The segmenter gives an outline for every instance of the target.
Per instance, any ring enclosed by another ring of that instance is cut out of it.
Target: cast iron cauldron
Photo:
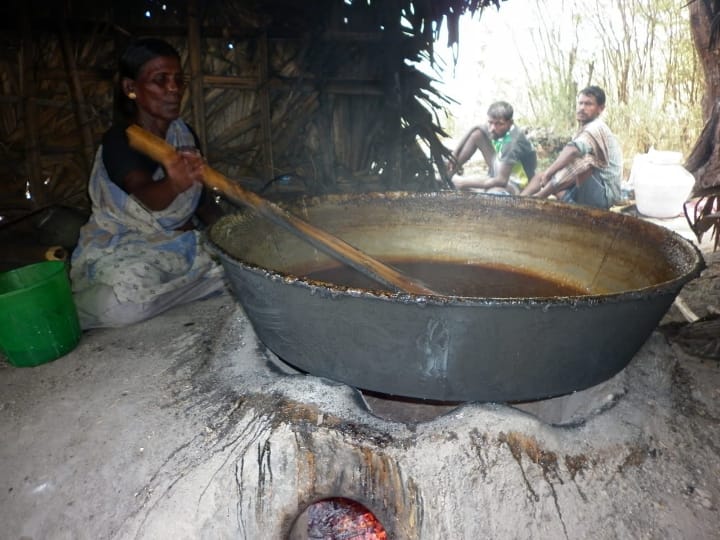
[[[584,389],[608,379],[626,366],[657,325],[684,284],[699,275],[705,264],[694,245],[672,231],[626,215],[528,198],[443,192],[439,193],[385,193],[304,198],[284,206],[290,211],[386,263],[407,258],[475,264],[501,265],[576,286],[584,292],[567,296],[498,298],[445,295],[421,296],[383,291],[381,286],[361,288],[303,278],[309,271],[339,264],[297,237],[249,211],[225,217],[213,226],[209,236],[220,256],[234,291],[261,341],[281,359],[309,373],[337,380],[359,388],[397,396],[445,401],[521,401],[542,399]]]

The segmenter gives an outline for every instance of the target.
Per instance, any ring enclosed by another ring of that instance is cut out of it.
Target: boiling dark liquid
[[[484,265],[420,260],[386,262],[409,278],[418,281],[440,294],[451,296],[505,298],[549,297],[588,295],[587,291],[575,286],[541,277],[537,275],[502,267]],[[349,287],[376,289],[383,287],[370,278],[347,266],[343,266],[314,271],[306,274],[308,278]]]

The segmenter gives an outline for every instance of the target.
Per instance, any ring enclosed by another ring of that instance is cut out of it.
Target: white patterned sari
[[[97,151],[88,187],[92,206],[92,214],[87,224],[81,229],[78,244],[72,255],[70,276],[81,325],[85,328],[122,326],[147,319],[176,305],[196,300],[224,288],[222,268],[213,260],[203,246],[203,238],[198,231],[175,230],[191,219],[200,199],[202,186],[197,184],[182,193],[163,211],[151,211],[111,180],[103,162],[101,146]],[[175,120],[168,129],[166,141],[175,147],[195,146],[193,134],[182,120]],[[164,170],[159,166],[152,178],[157,181],[164,177]]]

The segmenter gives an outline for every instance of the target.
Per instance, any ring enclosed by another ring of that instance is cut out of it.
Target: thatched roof
[[[440,25],[448,25],[450,42],[458,42],[458,16],[497,4],[500,0],[324,0],[188,1],[64,2],[27,0],[7,3],[0,7],[0,71],[3,77],[0,92],[0,215],[7,221],[51,204],[83,205],[90,164],[100,138],[111,122],[113,81],[117,57],[131,37],[143,35],[162,36],[180,49],[191,86],[182,113],[198,130],[211,166],[257,190],[274,178],[292,178],[284,188],[277,181],[270,190],[298,188],[311,193],[384,189],[429,189],[435,185],[433,167],[418,141],[425,140],[436,162],[449,152],[437,140],[442,133],[436,113],[448,101],[433,88],[432,80],[414,68],[411,63],[432,55]]]

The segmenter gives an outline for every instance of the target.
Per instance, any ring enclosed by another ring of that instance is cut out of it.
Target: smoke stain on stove
[[[498,436],[498,441],[508,446],[513,457],[518,464],[525,484],[533,502],[539,502],[539,496],[532,487],[522,465],[522,458],[523,452],[534,463],[540,466],[544,477],[552,493],[553,501],[566,538],[569,538],[567,530],[557,496],[553,479],[563,485],[563,482],[558,469],[558,458],[555,452],[547,451],[540,447],[539,443],[534,437],[515,432],[501,432]]]
[[[258,491],[263,491],[265,487],[266,477],[272,484],[273,477],[271,463],[271,446],[270,442],[267,438],[258,453]]]
[[[479,462],[479,470],[483,480],[486,480],[490,466],[488,462],[488,452],[487,452],[489,440],[487,433],[481,433],[475,428],[469,432],[470,443],[474,449]]]
[[[502,444],[506,444],[516,462],[517,462],[520,469],[523,480],[530,495],[530,499],[535,502],[539,502],[539,496],[532,487],[525,473],[525,471],[522,465],[522,455],[525,450],[525,446],[522,442],[527,440],[527,436],[513,432],[506,434],[502,431],[498,436],[498,441]]]
[[[576,455],[567,455],[564,457],[564,461],[572,480],[575,481],[577,474],[583,472],[589,468],[590,459],[584,454],[578,454]]]
[[[647,459],[650,453],[649,447],[646,445],[637,445],[629,448],[629,452],[625,457],[622,463],[617,468],[618,473],[623,473],[628,467],[640,467]]]
[[[564,460],[566,468],[570,474],[570,478],[576,488],[578,493],[583,501],[587,503],[589,500],[576,481],[576,477],[578,473],[583,473],[589,468],[590,462],[589,458],[584,454],[578,454],[576,455],[565,455]]]
[[[344,498],[363,504],[387,529],[389,538],[396,538],[393,518],[398,515],[406,516],[403,522],[403,533],[412,532],[414,538],[423,521],[423,509],[422,495],[412,478],[405,478],[398,462],[390,455],[383,453],[378,447],[361,440],[355,441],[355,445],[344,448],[346,452],[338,456],[321,441],[319,448],[311,430],[295,429],[294,433],[298,455],[298,477],[304,479],[303,485],[299,486],[298,515],[289,519],[285,529],[290,528],[293,532],[303,527],[304,517],[314,505],[340,498]],[[336,472],[330,477],[321,471],[329,467]],[[338,470],[331,461],[341,459],[343,463]]]

